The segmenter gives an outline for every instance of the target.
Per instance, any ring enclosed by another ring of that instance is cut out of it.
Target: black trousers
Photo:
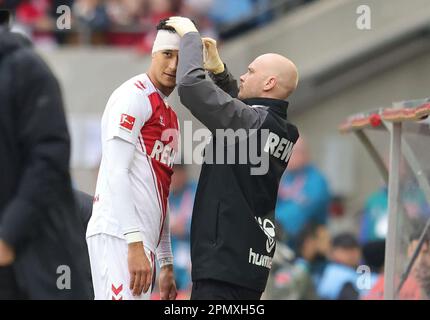
[[[262,292],[256,291],[246,288],[232,284],[220,281],[207,279],[209,280],[200,280],[193,282],[191,297],[191,300],[260,300],[261,298]]]

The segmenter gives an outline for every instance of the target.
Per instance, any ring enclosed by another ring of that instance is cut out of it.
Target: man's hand
[[[174,28],[179,36],[181,37],[190,32],[198,32],[198,31],[196,27],[192,21],[188,18],[176,16],[172,16],[174,17],[170,17],[166,22],[166,25]]]
[[[136,242],[128,244],[128,264],[130,275],[130,289],[134,296],[138,296],[142,294],[142,289],[145,294],[151,286],[152,279],[152,275],[151,264],[148,259],[146,255],[144,247],[142,242]]]
[[[15,258],[15,253],[14,249],[10,246],[4,241],[0,239],[0,267],[3,267],[11,265],[14,262]]]
[[[224,64],[221,59],[218,52],[217,48],[217,44],[215,40],[211,38],[202,38],[203,43],[205,51],[204,60],[204,69],[215,74],[223,73],[224,69]]]
[[[163,267],[162,267],[160,272],[159,279],[160,296],[161,300],[175,300],[177,295],[177,291],[175,282],[174,278],[173,265],[167,265]]]

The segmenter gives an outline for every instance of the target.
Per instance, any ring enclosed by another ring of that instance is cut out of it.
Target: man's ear
[[[263,86],[263,91],[269,91],[275,87],[277,83],[276,77],[272,76],[269,76],[265,81],[264,88]]]

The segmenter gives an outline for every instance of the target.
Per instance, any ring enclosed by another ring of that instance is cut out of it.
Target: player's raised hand
[[[215,74],[223,73],[224,69],[224,64],[221,59],[218,52],[217,48],[217,44],[216,40],[213,39],[208,37],[203,37],[202,40],[205,49],[204,62],[204,66],[205,70],[209,71]]]
[[[160,296],[161,300],[175,300],[177,295],[177,291],[175,282],[173,269],[173,265],[167,265],[163,267],[162,266],[160,273],[159,280]]]
[[[142,290],[145,294],[150,287],[152,280],[152,275],[151,264],[146,255],[144,247],[142,242],[137,242],[128,244],[128,264],[130,275],[130,291],[131,289],[134,296],[142,295]]]
[[[166,25],[171,27],[175,29],[177,33],[181,37],[190,32],[199,32],[194,24],[189,18],[177,16],[172,16],[174,17],[170,17],[166,22]]]

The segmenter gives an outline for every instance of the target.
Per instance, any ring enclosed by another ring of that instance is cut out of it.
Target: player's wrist
[[[214,74],[217,75],[218,75],[224,72],[225,70],[225,68],[224,63],[220,62],[222,63],[219,63],[213,71]]]
[[[164,268],[166,267],[173,268],[173,257],[165,257],[158,259],[158,261],[160,268]]]
[[[143,238],[139,230],[134,232],[129,232],[124,235],[126,240],[127,244],[131,244],[141,242],[143,243]]]

